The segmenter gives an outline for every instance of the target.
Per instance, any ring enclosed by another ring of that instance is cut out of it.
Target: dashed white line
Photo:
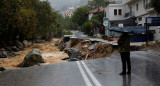
[[[81,62],[89,75],[96,86],[102,86],[93,74],[89,69],[87,66],[84,62],[85,61],[81,61]]]
[[[81,74],[85,82],[86,86],[92,86],[92,85],[88,78],[81,65],[80,66],[80,62],[77,61],[77,64],[79,68]]]

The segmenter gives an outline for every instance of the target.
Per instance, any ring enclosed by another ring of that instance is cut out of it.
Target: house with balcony
[[[154,9],[153,7],[152,9],[150,2],[152,0],[123,0],[123,2],[126,8],[125,7],[126,12],[124,17],[126,18],[124,19],[131,18],[135,17],[136,19],[137,26],[145,26],[145,21],[146,17],[157,17],[157,15]]]
[[[128,28],[132,27],[131,30],[133,27],[136,28],[135,26],[140,26],[144,28],[145,29],[146,18],[149,17],[157,17],[157,13],[155,11],[153,7],[152,9],[150,2],[152,0],[123,0],[123,3],[121,4],[112,4],[108,5],[105,11],[106,15],[104,16],[109,19],[110,23],[110,27],[119,27],[119,24],[124,24],[121,26],[125,27],[129,27]],[[160,27],[151,27],[150,30],[154,30],[155,32],[154,36],[154,40],[160,40]],[[120,9],[122,10],[122,15],[118,15],[121,14],[121,12],[119,10]]]
[[[156,17],[158,16],[154,9],[154,8],[151,7],[151,3],[149,2],[152,0],[123,0],[123,4],[124,4],[126,8],[125,7],[126,12],[124,17],[126,18],[124,19],[132,18],[136,18],[135,22],[137,23],[137,26],[145,26],[146,22],[146,18],[149,17]],[[155,32],[153,35],[154,35],[154,40],[160,40],[160,27],[158,26],[154,27],[156,26],[152,27],[151,26],[149,30],[151,30]]]

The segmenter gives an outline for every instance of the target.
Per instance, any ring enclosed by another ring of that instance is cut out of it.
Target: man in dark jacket
[[[122,73],[121,71],[120,75],[126,75],[126,62],[127,64],[128,70],[127,74],[131,74],[131,69],[130,56],[130,37],[127,32],[123,32],[118,41],[119,51],[121,56],[122,66]]]

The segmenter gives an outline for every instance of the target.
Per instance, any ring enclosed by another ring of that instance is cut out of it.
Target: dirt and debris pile
[[[94,56],[99,57],[106,57],[111,56],[111,55],[113,51],[112,45],[108,44],[101,43],[97,43],[94,48],[93,52]]]
[[[23,63],[22,61],[21,67],[29,67],[35,65],[37,65],[41,63],[44,63],[44,59],[42,57],[40,50],[36,49],[35,49],[31,51],[24,57]]]

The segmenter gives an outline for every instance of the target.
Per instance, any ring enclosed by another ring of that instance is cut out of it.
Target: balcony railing
[[[149,3],[145,5],[145,9],[147,10],[152,8],[152,7],[151,3]]]
[[[125,18],[130,17],[131,17],[135,16],[134,12],[129,12],[124,14],[126,15],[124,16]]]

